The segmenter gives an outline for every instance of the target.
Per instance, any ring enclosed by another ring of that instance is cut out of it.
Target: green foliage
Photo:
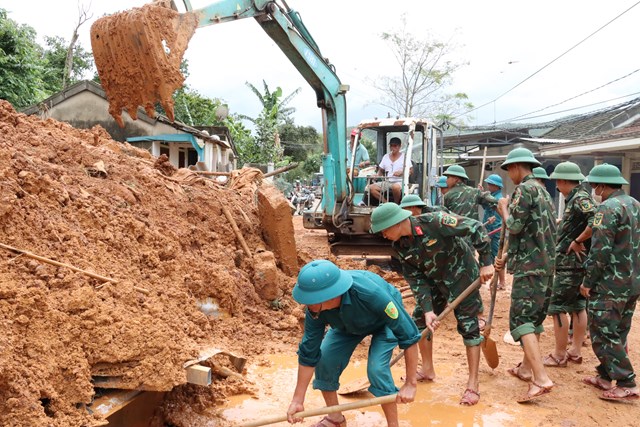
[[[19,109],[33,104],[43,99],[47,95],[43,78],[43,70],[42,49],[36,42],[36,32],[32,27],[25,25],[20,25],[7,17],[7,11],[0,8],[0,98],[5,99]]]
[[[44,62],[43,78],[47,93],[53,94],[62,90],[63,78],[65,70],[65,65],[69,44],[64,38],[58,36],[54,37],[45,36],[46,47],[43,58]],[[81,45],[76,44],[73,49],[73,57],[69,85],[73,84],[83,79],[84,74],[93,68],[93,54],[85,50]]]
[[[280,137],[280,142],[284,149],[284,156],[288,157],[295,162],[303,162],[311,152],[317,152],[322,150],[321,141],[321,137],[313,126],[297,126],[292,119],[287,118],[284,124],[280,126],[278,130]]]

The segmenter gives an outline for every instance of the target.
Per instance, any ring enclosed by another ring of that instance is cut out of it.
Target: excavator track
[[[163,0],[101,18],[91,26],[91,42],[96,65],[102,85],[109,101],[109,112],[119,124],[123,128],[122,109],[126,110],[132,119],[136,120],[138,107],[142,106],[150,117],[155,117],[154,106],[158,102],[162,105],[170,120],[174,120],[172,93],[183,85],[184,78],[180,71],[180,65],[188,44],[198,25],[197,15],[189,12],[181,14],[171,9],[169,1]]]

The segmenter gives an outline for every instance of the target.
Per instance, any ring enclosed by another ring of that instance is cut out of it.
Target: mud
[[[170,8],[170,0],[157,0],[153,3],[98,19],[91,27],[91,43],[97,69],[110,106],[108,110],[120,126],[124,127],[121,115],[124,108],[135,121],[138,107],[142,106],[150,117],[155,117],[154,104],[161,103],[170,120],[174,120],[172,93],[183,85],[184,78],[180,71],[180,65],[188,44],[198,25],[198,18],[192,13],[180,14]]]
[[[183,385],[186,381],[183,363],[198,357],[202,350],[213,346],[250,358],[274,351],[273,343],[294,343],[300,328],[289,296],[294,280],[271,263],[268,285],[279,304],[261,298],[254,286],[255,262],[242,251],[221,208],[222,203],[230,210],[251,251],[269,251],[269,246],[262,238],[255,193],[258,184],[242,175],[261,177],[260,171],[248,170],[235,173],[239,185],[230,189],[185,170],[170,172],[163,161],[156,162],[147,152],[113,141],[101,127],[82,131],[51,119],[44,121],[15,112],[9,104],[0,100],[0,243],[113,279],[109,284],[63,267],[57,267],[4,249],[0,252],[0,426],[75,426],[99,424],[101,416],[89,414],[85,407],[92,400],[95,384],[104,382],[121,389],[171,391],[181,403],[171,407],[172,398],[157,417],[160,426],[183,406],[186,414],[224,402],[225,396],[251,389],[243,382],[232,378],[217,382],[210,388]],[[198,309],[207,301],[215,301],[220,315],[208,316]],[[89,173],[102,161],[104,173]],[[193,425],[186,422],[170,422],[174,425]]]

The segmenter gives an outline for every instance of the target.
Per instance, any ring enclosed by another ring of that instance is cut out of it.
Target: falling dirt
[[[170,120],[174,119],[172,93],[183,85],[184,79],[179,68],[184,54],[198,24],[198,17],[190,12],[181,14],[171,9],[169,0],[157,0],[152,3],[98,19],[91,27],[91,43],[97,69],[110,106],[108,110],[120,126],[124,126],[121,115],[124,108],[135,121],[138,107],[142,106],[150,117],[155,117],[154,106],[157,102],[161,103]]]

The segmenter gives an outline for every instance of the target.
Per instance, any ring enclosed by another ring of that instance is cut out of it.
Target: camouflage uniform
[[[590,252],[584,264],[585,272],[583,286],[591,289],[588,304],[589,329],[591,336],[593,350],[600,362],[597,371],[604,380],[610,381],[615,380],[620,387],[635,387],[635,374],[625,349],[633,315],[640,290],[640,203],[620,190],[615,190],[597,209],[593,222],[593,233]]]
[[[486,223],[491,217],[495,217],[495,221],[491,224],[484,225],[488,232],[501,228],[502,224],[502,219],[501,217],[495,208],[485,208],[484,213],[483,219],[483,223]],[[500,233],[496,232],[495,234],[491,235],[491,248],[493,260],[496,257],[499,249]],[[502,190],[500,189],[491,194],[497,201],[503,198]]]
[[[444,197],[444,206],[454,213],[474,219],[479,221],[479,214],[477,208],[478,204],[482,205],[485,209],[489,208],[495,210],[497,206],[497,200],[488,192],[483,192],[476,188],[471,187],[461,182],[459,182],[447,192]]]
[[[511,297],[510,320],[510,329],[514,340],[519,341],[521,336],[531,333],[539,334],[544,331],[542,324],[546,316],[551,290],[555,258],[555,240],[556,232],[555,209],[548,193],[531,174],[524,178],[514,191],[509,207],[510,215],[505,223],[509,234],[508,263],[508,271],[514,275]]]
[[[595,203],[588,192],[578,185],[568,194],[562,221],[558,234],[556,249],[556,271],[548,315],[553,315],[561,313],[576,313],[586,309],[586,299],[581,295],[579,290],[584,274],[584,269],[582,263],[574,252],[566,253],[570,245],[587,227],[592,225],[595,211]],[[590,240],[582,242],[589,252]]]
[[[414,320],[421,330],[425,329],[424,314],[432,311],[438,314],[442,312],[447,304],[464,291],[479,275],[478,263],[475,258],[473,249],[468,245],[467,240],[471,241],[480,254],[480,260],[483,266],[491,265],[490,245],[486,230],[479,221],[446,212],[433,212],[414,217],[410,217],[412,236],[406,236],[393,243],[393,247],[397,252],[402,265],[403,276],[409,284],[416,300],[416,308],[413,315]],[[482,309],[482,302],[477,289],[459,305],[454,311],[458,324],[457,328],[466,346],[477,346],[482,342],[478,322],[477,315]]]

